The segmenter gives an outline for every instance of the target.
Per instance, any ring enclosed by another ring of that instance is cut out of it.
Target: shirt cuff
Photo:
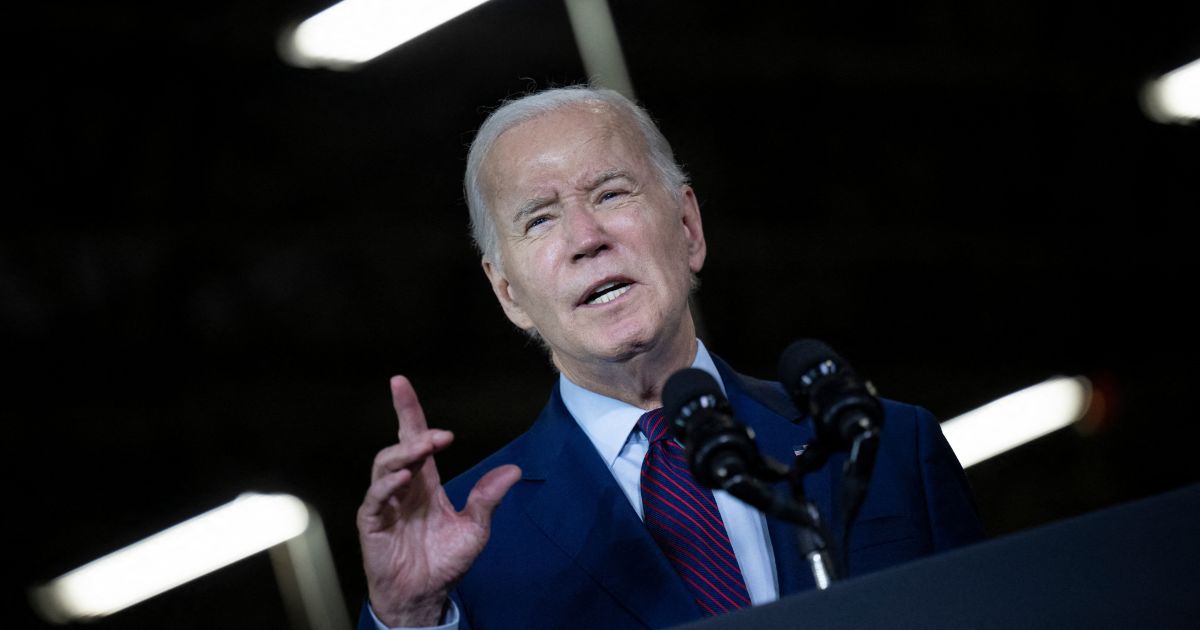
[[[382,623],[376,615],[368,602],[367,609],[375,626],[376,630],[457,630],[459,621],[459,611],[455,602],[451,599],[448,606],[443,614],[441,624],[437,626],[422,627],[418,628],[402,627],[391,627]]]

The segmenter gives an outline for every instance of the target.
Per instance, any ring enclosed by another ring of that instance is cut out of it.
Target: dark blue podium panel
[[[690,630],[789,628],[809,630],[914,628],[997,629],[1062,628],[1200,629],[1200,484],[1006,536],[875,573],[834,583],[829,589],[790,596],[770,604],[679,627]]]

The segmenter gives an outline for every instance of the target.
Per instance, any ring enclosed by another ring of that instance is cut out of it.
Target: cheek
[[[510,297],[524,309],[528,311],[544,311],[552,308],[555,293],[553,289],[555,282],[552,273],[552,267],[547,267],[528,265],[523,267],[521,274],[512,276],[509,286]]]

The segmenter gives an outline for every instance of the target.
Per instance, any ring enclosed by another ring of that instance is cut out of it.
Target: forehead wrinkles
[[[498,193],[524,188],[539,183],[528,181],[530,177],[540,175],[559,164],[571,168],[573,158],[582,153],[592,152],[607,159],[606,163],[588,165],[594,171],[565,173],[568,185],[577,186],[585,184],[599,172],[617,170],[652,171],[644,141],[627,115],[603,103],[572,106],[546,113],[516,125],[501,134],[484,160],[483,177],[484,190],[494,207]],[[530,190],[519,191],[530,195]]]

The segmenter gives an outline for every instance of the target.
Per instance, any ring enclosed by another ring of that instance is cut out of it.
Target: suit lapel
[[[523,481],[517,488],[516,499],[521,508],[549,539],[571,558],[618,604],[647,626],[662,628],[700,618],[699,609],[655,543],[591,443],[567,410],[555,385],[549,402],[530,433],[529,448],[522,458]]]
[[[810,421],[799,411],[779,384],[745,377],[735,372],[719,358],[713,356],[737,419],[754,430],[760,453],[791,467],[796,456],[795,450],[803,447],[814,437]],[[811,571],[800,554],[795,527],[790,523],[768,516],[767,521],[775,561],[780,597],[816,587]],[[807,499],[815,504],[827,526],[832,509],[830,486],[831,480],[827,466],[806,476],[804,485]],[[786,480],[775,485],[775,492],[791,497],[791,488]]]

